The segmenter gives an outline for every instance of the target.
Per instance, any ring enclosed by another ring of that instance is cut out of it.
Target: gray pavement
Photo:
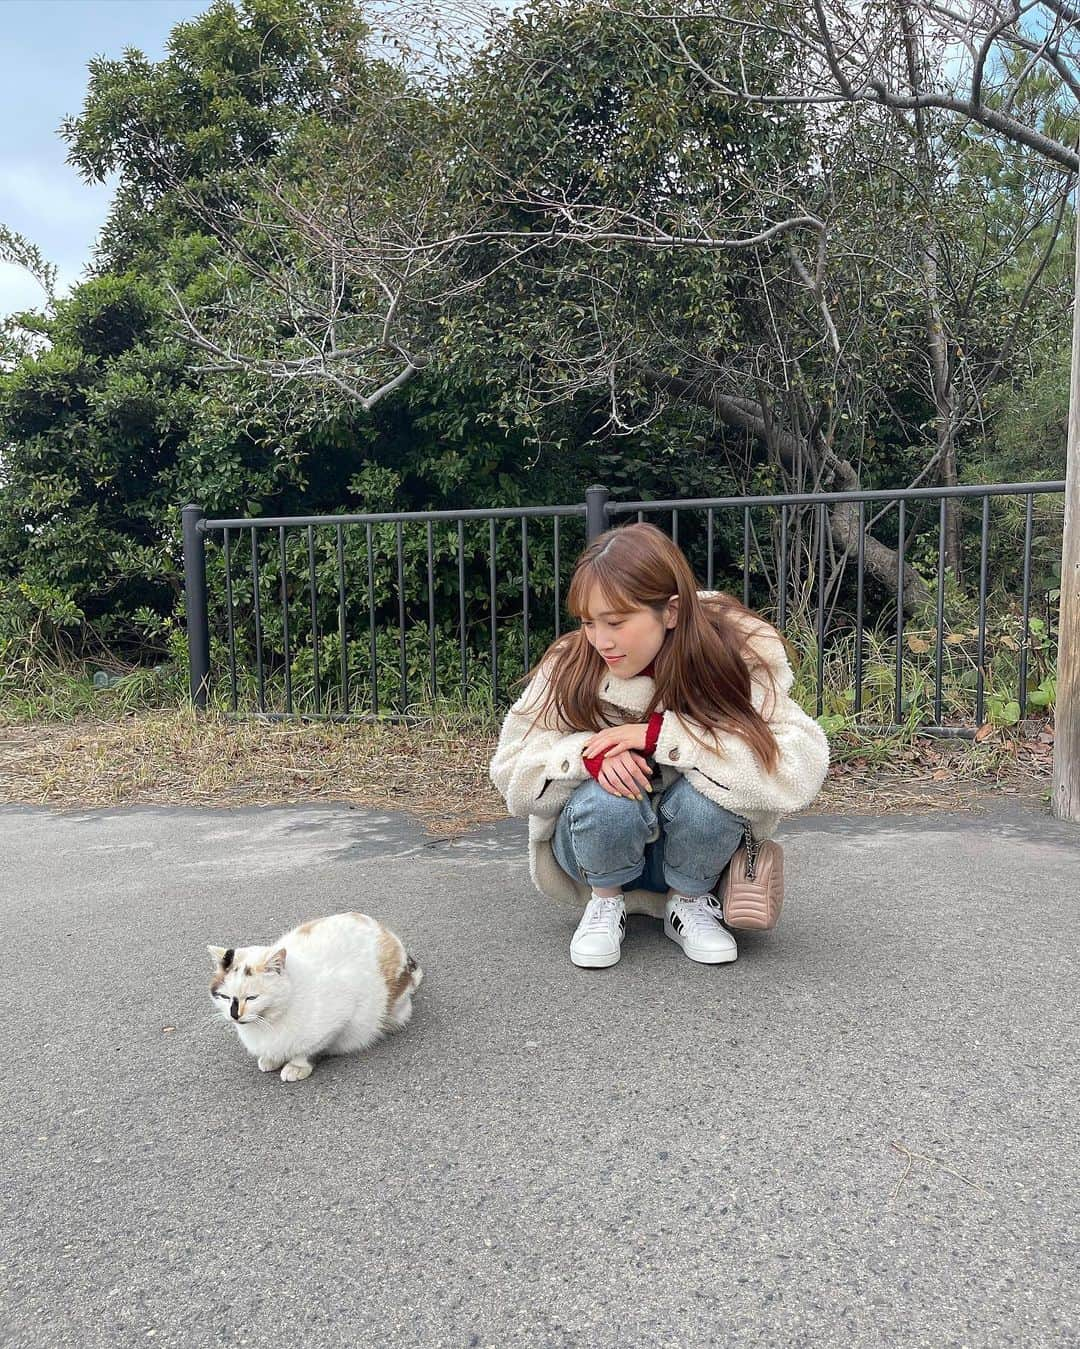
[[[832,1346],[1080,1345],[1077,979],[1080,942],[1080,834],[1029,808],[1004,806],[986,817],[802,818],[785,828],[789,901],[776,934],[743,938],[735,966],[690,964],[649,919],[633,918],[622,964],[609,971],[576,971],[566,956],[574,916],[531,891],[521,823],[510,820],[454,841],[428,838],[408,820],[338,807],[215,811],[148,809],[67,813],[0,808],[0,884],[3,1069],[0,1321],[4,1345]],[[323,1062],[308,1082],[290,1086],[257,1071],[229,1028],[211,1020],[205,944],[266,940],[304,917],[358,907],[390,923],[428,972],[410,1029],[363,1056]]]

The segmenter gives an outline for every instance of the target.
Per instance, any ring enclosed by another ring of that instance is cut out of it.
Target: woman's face
[[[677,597],[673,596],[660,616],[650,607],[614,610],[603,596],[598,586],[594,585],[589,594],[587,610],[588,617],[582,620],[582,627],[589,642],[605,660],[609,669],[621,678],[632,678],[646,668],[659,652],[668,631],[677,625]]]

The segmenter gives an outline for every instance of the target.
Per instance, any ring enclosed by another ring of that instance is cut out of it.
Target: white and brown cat
[[[283,1082],[301,1081],[311,1075],[316,1055],[343,1054],[367,1048],[388,1031],[406,1026],[412,1014],[412,996],[424,975],[399,938],[372,917],[350,911],[300,924],[269,945],[234,948],[208,946],[216,967],[209,991],[222,1017],[233,1022],[245,1048],[257,1058],[260,1071],[279,1071]]]

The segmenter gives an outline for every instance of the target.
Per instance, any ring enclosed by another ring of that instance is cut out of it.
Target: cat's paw
[[[280,1076],[282,1081],[287,1082],[301,1081],[310,1076],[313,1070],[313,1066],[311,1062],[304,1060],[294,1060],[288,1062],[282,1067]]]
[[[261,1072],[269,1072],[276,1071],[282,1067],[283,1060],[264,1055],[260,1055],[257,1060],[257,1065]]]

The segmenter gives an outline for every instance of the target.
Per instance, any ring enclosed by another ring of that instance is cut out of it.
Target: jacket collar
[[[606,672],[601,679],[599,690],[602,700],[627,711],[645,712],[652,698],[655,686],[653,678],[642,673],[627,680]]]

